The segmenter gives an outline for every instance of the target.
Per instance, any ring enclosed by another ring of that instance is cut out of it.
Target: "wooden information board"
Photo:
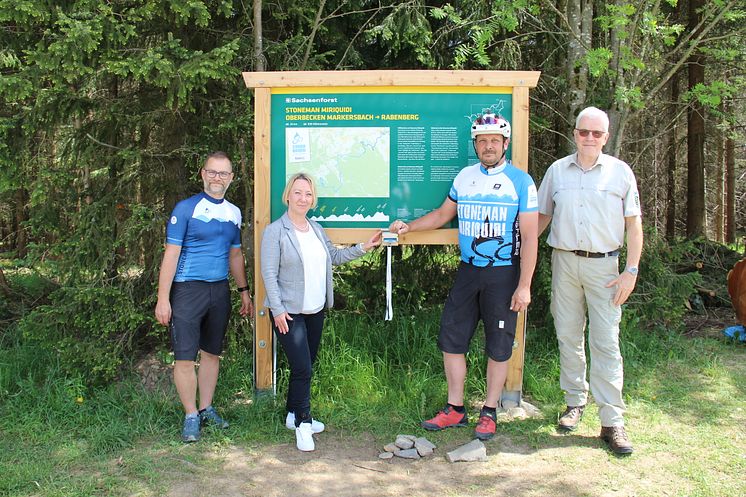
[[[454,177],[464,167],[478,162],[471,143],[470,126],[476,115],[487,110],[504,115],[512,124],[512,137],[507,156],[516,167],[526,170],[528,162],[529,89],[536,86],[540,72],[486,71],[337,71],[331,72],[243,72],[245,84],[255,92],[254,156],[255,160],[254,207],[255,250],[254,275],[257,311],[254,344],[254,387],[260,391],[275,390],[273,337],[267,309],[263,305],[265,297],[259,262],[261,237],[265,227],[283,214],[286,208],[280,199],[287,177],[299,171],[311,173],[317,181],[319,204],[308,216],[321,223],[332,241],[341,244],[351,244],[367,239],[373,228],[385,228],[395,219],[410,221],[440,206],[448,192]],[[518,318],[515,347],[503,397],[520,401],[524,358],[525,316],[522,312]],[[405,234],[398,239],[400,244],[457,244],[456,228],[446,227],[438,230]]]

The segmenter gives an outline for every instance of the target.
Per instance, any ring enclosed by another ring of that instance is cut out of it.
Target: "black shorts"
[[[480,319],[484,322],[485,333],[485,349],[488,357],[499,362],[507,361],[511,357],[515,335],[517,313],[509,309],[511,300],[519,279],[520,271],[519,266],[478,267],[462,262],[457,273],[454,284],[446,301],[442,315],[438,345],[440,350],[447,353],[464,354],[468,351],[470,342]]]
[[[175,360],[183,360],[194,361],[200,349],[214,355],[221,355],[223,347],[223,342],[231,311],[231,306],[229,285],[227,280],[215,282],[193,281],[173,283],[170,296],[172,311],[172,317],[170,326],[172,343]]]

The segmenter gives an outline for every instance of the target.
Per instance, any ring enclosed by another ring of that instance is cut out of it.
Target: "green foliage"
[[[671,244],[661,237],[648,232],[640,265],[640,273],[635,290],[630,297],[623,313],[622,328],[644,328],[649,329],[658,328],[677,331],[683,330],[683,317],[688,309],[688,300],[696,291],[696,287],[701,279],[697,272],[681,272],[680,268],[685,268],[697,251],[692,241],[683,241]]]
[[[687,101],[695,100],[702,105],[715,109],[720,105],[722,101],[733,96],[734,87],[726,82],[716,80],[708,84],[699,83],[689,90],[684,97]]]
[[[523,56],[521,43],[512,37],[519,33],[525,19],[540,14],[539,3],[531,0],[498,0],[487,4],[452,2],[440,8],[434,8],[430,13],[432,18],[446,22],[446,29],[459,33],[458,41],[454,43],[456,52],[450,67],[461,69],[472,66],[488,68],[507,69],[514,69],[521,66]]]
[[[144,314],[141,306],[118,287],[91,287],[61,287],[49,295],[49,303],[36,308],[19,321],[18,326],[24,337],[43,349],[58,354],[62,370],[74,374],[85,373],[86,381],[92,383],[108,382],[115,378],[126,357],[132,352],[136,336],[153,320],[148,314]]]
[[[442,304],[445,300],[459,261],[457,250],[452,247],[430,246],[402,246],[392,248],[392,274],[393,302],[395,309],[402,309],[406,312]],[[335,268],[335,308],[369,313],[375,316],[384,316],[386,305],[385,289],[386,249],[382,249],[365,256],[360,262]]]
[[[608,48],[604,47],[589,50],[586,55],[586,62],[589,68],[589,73],[595,77],[598,77],[604,73],[608,68],[613,54]]]
[[[389,15],[384,18],[380,24],[367,31],[368,41],[379,40],[388,50],[383,60],[395,60],[402,51],[412,50],[416,55],[416,60],[425,67],[434,67],[434,61],[430,49],[430,45],[432,41],[431,28],[423,9],[419,4],[406,2],[395,6]]]

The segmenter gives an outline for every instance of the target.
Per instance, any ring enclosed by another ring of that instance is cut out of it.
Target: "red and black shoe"
[[[478,440],[488,440],[494,437],[496,430],[496,420],[491,413],[482,410],[480,414],[479,420],[475,429],[475,435]]]
[[[451,427],[462,427],[467,425],[468,419],[466,412],[461,413],[457,411],[450,405],[446,405],[444,409],[440,411],[432,418],[421,423],[421,425],[425,430],[436,431]]]

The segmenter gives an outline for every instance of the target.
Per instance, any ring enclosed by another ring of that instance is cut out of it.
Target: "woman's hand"
[[[286,334],[289,330],[289,325],[288,321],[292,321],[293,320],[287,312],[286,312],[274,317],[274,322],[276,327],[281,334]]]
[[[380,230],[376,230],[376,231],[371,237],[368,241],[363,243],[362,247],[365,252],[367,252],[374,247],[379,246],[382,240],[382,233]]]

